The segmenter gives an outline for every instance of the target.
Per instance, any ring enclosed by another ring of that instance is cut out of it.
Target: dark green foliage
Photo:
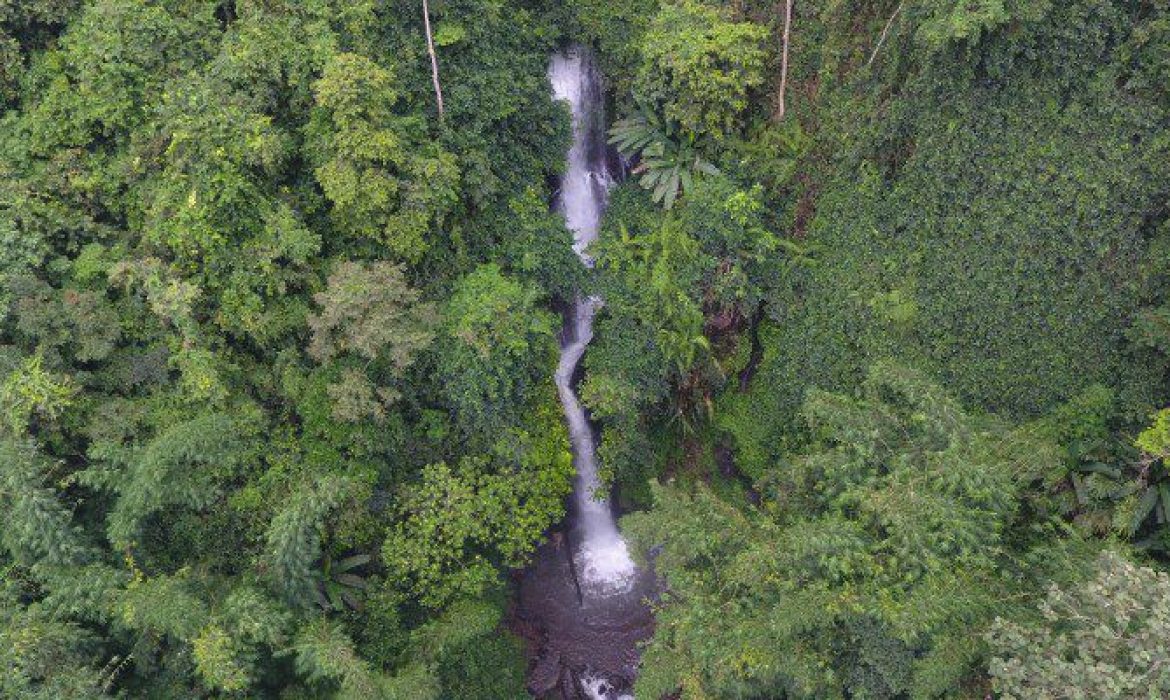
[[[973,407],[1036,417],[1098,383],[1112,388],[1116,397],[1110,428],[1143,419],[1164,397],[1159,323],[1165,266],[1158,232],[1168,186],[1164,104],[1134,81],[1133,55],[1165,21],[1164,11],[1154,11],[1132,24],[1110,3],[1004,3],[1001,12],[990,3],[889,3],[882,8],[840,3],[798,16],[792,80],[818,90],[814,101],[793,101],[805,133],[796,182],[781,180],[777,215],[815,248],[817,263],[772,290],[759,331],[761,362],[746,392],[725,392],[717,404],[716,419],[733,440],[741,468],[758,477],[803,437],[796,413],[808,385],[847,390],[856,385],[868,360],[890,356],[930,372]],[[719,163],[734,176],[776,181],[769,169],[792,163],[789,147],[775,148],[773,160],[752,150],[763,137],[754,133]],[[871,65],[866,65],[890,17],[889,33]]]
[[[357,700],[361,698],[397,699],[414,698],[426,699],[439,697],[439,690],[435,680],[426,667],[421,665],[411,666],[395,677],[389,677],[372,668],[358,654],[339,625],[320,618],[307,624],[296,639],[291,649],[298,672],[308,678],[319,692],[327,692],[332,696],[346,700]]]
[[[756,484],[764,496],[759,507],[743,509],[721,501],[703,487],[692,495],[677,487],[655,486],[656,509],[622,521],[643,552],[661,546],[656,563],[673,593],[658,614],[661,632],[648,650],[638,692],[654,697],[680,686],[687,696],[755,697],[783,690],[791,696],[935,697],[973,682],[987,652],[972,634],[1012,608],[1007,601],[1031,594],[1044,574],[1077,559],[1080,544],[1052,539],[1052,531],[1030,529],[1024,517],[1023,491],[1061,457],[1059,450],[1024,431],[967,415],[953,399],[918,374],[892,364],[876,364],[867,374],[861,398],[811,391],[802,411],[817,442],[808,450],[775,467]]]
[[[29,442],[6,437],[0,440],[0,522],[3,526],[0,541],[7,553],[18,564],[25,566],[41,563],[52,566],[76,565],[84,561],[90,553],[78,529],[72,521],[72,514],[59,499],[55,490],[46,482],[49,472],[48,460]]]
[[[597,47],[600,61],[606,75],[614,84],[613,94],[618,101],[629,100],[631,87],[641,60],[641,42],[660,5],[659,0],[633,0],[617,3],[607,0],[573,0],[562,4],[572,36],[580,37],[583,43]]]
[[[92,633],[76,623],[58,620],[40,608],[22,606],[19,601],[14,567],[6,566],[0,573],[4,581],[4,589],[0,594],[0,669],[0,693],[14,700],[51,700],[64,697],[82,699],[102,697],[108,684],[107,672],[92,667],[90,663],[97,641]]]
[[[317,603],[327,610],[344,611],[347,606],[359,611],[362,609],[361,593],[368,587],[368,581],[358,573],[358,569],[371,561],[370,555],[356,554],[335,561],[331,558],[326,558],[322,563],[322,569],[316,577]]]
[[[736,335],[748,326],[768,291],[788,278],[794,265],[804,264],[805,252],[801,246],[781,239],[766,227],[760,189],[743,190],[726,178],[714,177],[703,180],[667,215],[661,218],[645,196],[627,185],[616,192],[597,250],[600,288],[607,303],[597,318],[597,336],[585,360],[587,375],[581,391],[594,416],[604,423],[601,452],[604,468],[621,479],[641,487],[651,462],[647,415],[683,434],[692,433],[709,422],[714,408],[713,395],[733,381],[749,359],[750,339]]]
[[[488,635],[468,641],[448,651],[438,669],[444,690],[452,696],[469,700],[525,700],[530,696],[525,688],[524,681],[525,663],[519,641],[507,635],[494,632]]]
[[[332,478],[309,484],[293,493],[288,503],[273,518],[267,534],[267,557],[270,562],[273,585],[292,605],[307,606],[317,602],[317,585],[312,566],[321,555],[321,533],[327,516],[346,499],[353,487],[345,479]]]
[[[571,301],[586,284],[586,271],[573,251],[572,238],[561,215],[550,208],[538,189],[530,186],[508,203],[508,229],[500,245],[500,264],[502,268],[522,279],[535,283],[563,302]]]
[[[41,49],[58,34],[64,23],[80,3],[75,0],[30,0],[32,1],[7,3],[0,10],[0,98],[6,103],[19,95],[19,83],[23,73],[27,56],[35,50]]]
[[[115,491],[120,495],[109,517],[108,537],[115,546],[123,547],[134,543],[144,518],[166,507],[187,506],[198,510],[205,509],[222,497],[220,482],[231,478],[243,467],[248,453],[246,428],[238,418],[216,413],[203,415],[170,427],[148,443],[137,449],[126,449],[110,444],[97,446],[90,454],[104,466],[82,473],[82,483]]]
[[[855,381],[866,358],[893,354],[934,369],[964,399],[993,410],[1032,416],[1094,382],[1108,383],[1124,392],[1130,406],[1147,401],[1160,367],[1147,356],[1129,354],[1123,334],[1141,297],[1138,280],[1150,224],[1170,181],[1156,110],[1117,86],[1124,21],[1116,11],[1102,7],[1099,14],[1073,2],[1050,17],[993,35],[982,47],[978,66],[957,57],[926,65],[898,88],[907,93],[882,120],[867,124],[841,144],[851,156],[838,176],[826,183],[809,236],[832,253],[804,282],[799,313],[773,312],[786,330],[774,364],[792,382],[844,388]],[[1082,57],[1055,61],[1078,26],[1086,33]],[[973,39],[982,23],[946,15],[946,26]]]

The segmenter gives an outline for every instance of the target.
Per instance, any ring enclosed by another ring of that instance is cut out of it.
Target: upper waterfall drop
[[[604,498],[599,477],[594,433],[572,384],[573,375],[592,336],[593,318],[602,301],[597,297],[577,298],[570,312],[567,337],[562,346],[555,381],[568,424],[577,474],[575,492],[581,538],[576,557],[583,594],[605,595],[627,591],[635,579],[635,565],[619,532],[608,500]],[[586,250],[597,238],[603,213],[613,181],[606,164],[604,134],[604,115],[599,76],[586,53],[578,49],[571,49],[551,57],[549,76],[555,98],[568,101],[572,114],[573,141],[558,196],[557,203],[574,238],[574,249],[584,265],[591,268],[594,262]]]
[[[602,216],[608,197],[608,190],[614,183],[606,164],[604,136],[604,116],[599,78],[591,61],[577,48],[554,54],[550,62],[549,77],[555,99],[569,102],[573,120],[573,141],[567,156],[568,167],[562,179],[557,200],[567,225],[574,237],[574,251],[587,267],[592,267],[594,261],[585,251],[597,238]]]

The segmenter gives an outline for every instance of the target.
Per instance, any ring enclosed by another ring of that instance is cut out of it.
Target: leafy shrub
[[[828,252],[795,291],[774,297],[770,312],[785,331],[761,371],[773,385],[809,384],[840,389],[855,384],[862,366],[875,357],[894,356],[931,370],[965,400],[991,410],[1021,416],[1036,415],[1096,382],[1118,389],[1122,404],[1141,414],[1148,412],[1162,367],[1149,353],[1131,353],[1125,333],[1142,298],[1141,272],[1146,243],[1170,179],[1152,105],[1125,94],[1109,76],[1116,75],[1122,20],[1110,10],[1071,2],[1043,20],[993,32],[982,40],[978,65],[962,54],[944,54],[903,79],[898,107],[879,120],[863,116],[869,108],[843,96],[826,131],[840,137],[833,174],[824,184],[808,237]],[[1082,26],[1096,58],[1065,56],[1069,34]]]
[[[1170,632],[1170,574],[1134,564],[1115,552],[1104,552],[1098,559],[1094,578],[1083,583],[1064,587],[1052,585],[1033,618],[1019,621],[997,619],[987,636],[993,655],[989,665],[994,687],[1004,700],[1045,697],[1090,698],[1151,698],[1170,694],[1170,656],[1164,642]]]
[[[973,631],[983,629],[1015,599],[1028,594],[1051,567],[1069,567],[1081,557],[1076,540],[1067,543],[1023,521],[1025,489],[1063,455],[1052,445],[1024,430],[967,414],[953,398],[917,373],[885,362],[869,369],[858,397],[810,390],[802,411],[816,441],[805,451],[772,465],[755,484],[763,496],[759,507],[740,507],[715,497],[705,486],[692,493],[678,487],[655,486],[655,510],[626,516],[622,524],[641,552],[657,551],[656,565],[673,593],[659,611],[659,630],[646,652],[637,692],[653,698],[682,688],[687,697],[935,697],[975,681],[987,652]]]
[[[750,22],[732,20],[729,12],[692,0],[666,2],[660,9],[642,40],[642,62],[634,87],[634,93],[686,133],[718,141],[738,128],[742,114],[747,107],[749,92],[763,82],[764,52],[761,45],[768,35],[767,28]]]

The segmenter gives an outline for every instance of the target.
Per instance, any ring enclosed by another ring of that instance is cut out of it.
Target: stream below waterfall
[[[573,498],[564,529],[538,550],[531,565],[521,574],[512,627],[529,641],[533,659],[528,686],[536,697],[564,700],[628,700],[638,665],[638,643],[651,635],[654,621],[647,603],[655,591],[652,572],[637,569],[617,526],[611,503],[601,487],[596,454],[597,435],[575,391],[580,362],[591,339],[594,316],[603,303],[599,298],[581,296],[567,309],[555,381],[569,430],[576,473]],[[597,237],[613,178],[609,169],[605,140],[604,98],[600,76],[587,51],[573,47],[550,58],[549,78],[555,98],[568,102],[572,112],[573,138],[556,203],[573,235],[575,251],[586,267],[594,265],[587,248]]]

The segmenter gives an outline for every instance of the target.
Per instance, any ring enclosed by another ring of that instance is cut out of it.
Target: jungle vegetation
[[[505,627],[510,577],[563,514],[574,471],[553,381],[560,311],[579,289],[604,295],[580,391],[603,435],[599,454],[625,514],[621,525],[643,561],[653,554],[665,587],[636,690],[639,698],[1148,698],[1170,694],[1170,480],[1170,3],[1161,0],[435,0],[428,3],[376,0],[0,0],[0,696],[7,698],[526,698],[522,644]],[[634,170],[613,192],[592,272],[581,268],[551,198],[571,135],[569,111],[550,97],[547,56],[570,41],[591,47],[605,75],[613,141]]]

